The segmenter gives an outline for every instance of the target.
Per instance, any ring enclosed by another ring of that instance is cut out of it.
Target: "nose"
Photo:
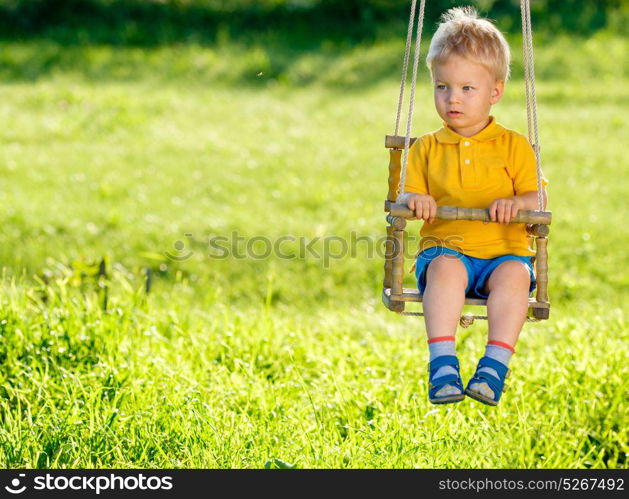
[[[459,102],[459,94],[455,90],[451,90],[448,94],[447,99],[450,104]]]

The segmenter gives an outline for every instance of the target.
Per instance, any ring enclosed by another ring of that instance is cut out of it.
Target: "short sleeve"
[[[424,143],[421,138],[415,141],[409,149],[408,163],[404,187],[405,191],[421,194],[429,194],[427,179],[427,155]]]
[[[514,140],[510,156],[511,176],[513,180],[515,195],[521,195],[527,192],[533,191],[537,191],[538,187],[537,173],[535,153],[532,147],[524,136],[517,135]],[[548,186],[548,181],[542,173],[541,177],[542,187]]]

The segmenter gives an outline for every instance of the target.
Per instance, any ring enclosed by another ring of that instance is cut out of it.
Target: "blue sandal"
[[[469,381],[464,393],[470,397],[487,405],[496,406],[500,399],[503,391],[506,391],[505,379],[509,376],[510,370],[503,364],[492,358],[484,356],[479,361],[474,375]],[[476,383],[486,383],[494,393],[494,399],[488,397],[475,391],[470,390],[470,385]],[[479,373],[478,370],[484,367],[493,369],[498,373],[499,379],[484,371]]]
[[[463,400],[465,396],[463,389],[462,382],[459,372],[459,364],[457,356],[445,355],[435,358],[429,365],[429,401],[434,404],[443,404],[457,402]],[[457,374],[449,374],[439,377],[433,381],[434,374],[443,366],[450,366],[456,369]],[[450,385],[459,389],[461,393],[441,396],[435,394],[446,385]]]

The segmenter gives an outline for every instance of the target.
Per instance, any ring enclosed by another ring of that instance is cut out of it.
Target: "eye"
[[[438,90],[444,90],[446,89],[446,85],[444,84],[437,84],[436,87]]]
[[[474,88],[474,87],[467,85],[465,86],[463,86],[463,90],[467,91],[475,89]]]

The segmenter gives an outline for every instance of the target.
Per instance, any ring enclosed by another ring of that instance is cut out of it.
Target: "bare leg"
[[[530,275],[526,266],[522,262],[510,260],[501,264],[493,271],[488,281],[486,288],[489,297],[487,302],[489,326],[488,339],[503,342],[514,348],[527,315],[530,280]]]
[[[423,295],[423,308],[427,333],[429,339],[441,336],[454,336],[455,334],[465,299],[465,291],[467,284],[467,271],[462,261],[458,258],[451,255],[441,255],[430,262],[427,271],[427,285]]]
[[[502,342],[514,348],[525,320],[528,308],[528,301],[530,281],[529,271],[523,263],[511,260],[500,264],[492,273],[486,285],[485,292],[489,295],[487,303],[489,327],[488,340]],[[494,398],[494,393],[485,382],[470,385],[470,389],[478,392],[489,398]]]
[[[427,269],[427,285],[423,297],[423,308],[427,332],[429,339],[446,336],[454,336],[465,299],[465,289],[467,285],[467,271],[460,259],[451,255],[442,255],[432,260]],[[435,393],[438,397],[461,394],[461,390],[455,386],[448,384]],[[447,374],[446,369],[455,369],[442,367],[442,374],[437,371],[435,378]]]

